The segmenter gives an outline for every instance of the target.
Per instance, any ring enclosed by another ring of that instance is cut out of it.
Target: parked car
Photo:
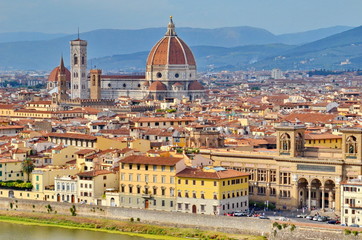
[[[318,218],[321,216],[314,216],[312,220],[314,221],[318,221]]]
[[[279,220],[282,221],[289,221],[289,219],[285,217],[280,217]]]
[[[307,215],[306,219],[310,220],[314,220],[313,219],[314,216],[310,216],[312,215],[308,216]]]
[[[232,216],[239,217],[247,216],[247,213],[245,212],[234,212],[234,215]]]
[[[331,220],[326,223],[328,224],[340,224],[340,221],[336,220]]]
[[[307,214],[301,214],[297,215],[297,218],[306,218],[307,216]]]
[[[350,227],[359,227],[359,225],[357,224],[351,224]]]
[[[340,226],[349,226],[346,224],[342,224],[344,223],[340,224]]]
[[[260,216],[259,219],[271,219],[269,217],[265,216]]]
[[[319,222],[323,222],[327,221],[327,217],[323,216],[319,217],[317,221]]]

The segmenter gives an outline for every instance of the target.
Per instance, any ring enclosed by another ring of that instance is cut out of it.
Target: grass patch
[[[263,237],[246,235],[235,235],[209,231],[205,231],[196,229],[182,228],[166,227],[144,224],[135,221],[131,222],[126,220],[122,221],[118,220],[103,219],[86,217],[63,215],[46,214],[26,212],[18,212],[0,211],[0,221],[30,225],[47,226],[61,227],[73,229],[80,229],[130,235],[153,239],[160,239],[175,240],[188,238],[201,239],[206,239],[233,240],[237,239],[252,240],[259,240],[264,239]]]

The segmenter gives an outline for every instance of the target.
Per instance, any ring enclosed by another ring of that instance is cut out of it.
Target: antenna
[[[79,32],[79,25],[78,28],[78,41],[80,39],[79,36],[80,35]]]

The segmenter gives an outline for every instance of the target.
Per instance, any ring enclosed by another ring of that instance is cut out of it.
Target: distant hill
[[[178,34],[194,51],[198,64],[199,69],[217,69],[222,68],[235,69],[252,67],[269,68],[276,66],[300,68],[294,61],[302,61],[306,58],[315,58],[312,53],[322,47],[335,44],[339,46],[345,42],[352,42],[358,44],[357,40],[362,39],[358,32],[348,33],[354,29],[320,40],[300,46],[290,46],[290,44],[280,44],[284,42],[298,43],[308,41],[349,27],[337,27],[300,33],[277,36],[263,29],[250,27],[228,27],[213,29],[187,28],[176,28]],[[166,28],[151,28],[135,30],[126,30],[104,29],[81,33],[81,38],[88,40],[88,58],[90,59],[89,66],[93,65],[104,66],[104,69],[144,69],[145,59],[147,54],[155,43],[164,35]],[[65,64],[69,63],[69,41],[76,38],[76,34],[70,35],[62,35],[40,34],[36,36],[31,33],[7,33],[0,36],[0,69],[50,70],[59,64],[59,58],[63,53]],[[357,49],[352,48],[344,55],[344,49],[335,49],[338,53],[334,62],[340,61],[347,57],[351,59],[359,57]],[[273,61],[274,57],[279,60],[278,56],[289,57],[286,66],[282,61]],[[316,65],[324,66],[324,61],[315,61]],[[347,34],[342,40],[334,37],[338,35],[343,36]],[[310,67],[315,65],[303,65],[303,67]],[[327,39],[333,37],[332,41]],[[310,55],[306,54],[309,50]],[[7,42],[12,40],[16,42]],[[297,57],[301,54],[300,59]]]
[[[281,53],[293,48],[294,46],[279,44],[267,44],[265,45],[253,45],[230,48],[207,46],[197,46],[191,47],[197,61],[197,66],[199,71],[212,70],[240,70],[252,63],[270,56]],[[146,59],[149,52],[142,52],[131,54],[113,55],[113,56],[91,59],[90,62],[98,68],[106,70],[142,71],[145,70]]]
[[[316,68],[339,69],[351,69],[362,68],[362,26],[360,26],[347,31],[330,36],[322,39],[293,48],[277,56],[267,58],[257,63],[253,64],[253,67],[262,68],[266,67],[271,68],[276,67],[284,69],[311,69]],[[350,64],[345,64],[347,59],[349,60]]]
[[[286,34],[278,35],[278,38],[281,43],[295,45],[299,45],[304,44],[322,39],[332,35],[337,34],[351,29],[354,27],[344,26],[333,26],[335,27],[324,28],[313,30],[302,32]]]

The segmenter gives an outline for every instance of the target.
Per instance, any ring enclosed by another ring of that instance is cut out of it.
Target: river
[[[0,222],[0,239],[3,240],[148,240],[144,238],[120,234],[116,234],[86,230],[74,229],[70,229],[58,227],[46,226],[27,225],[12,223]]]

